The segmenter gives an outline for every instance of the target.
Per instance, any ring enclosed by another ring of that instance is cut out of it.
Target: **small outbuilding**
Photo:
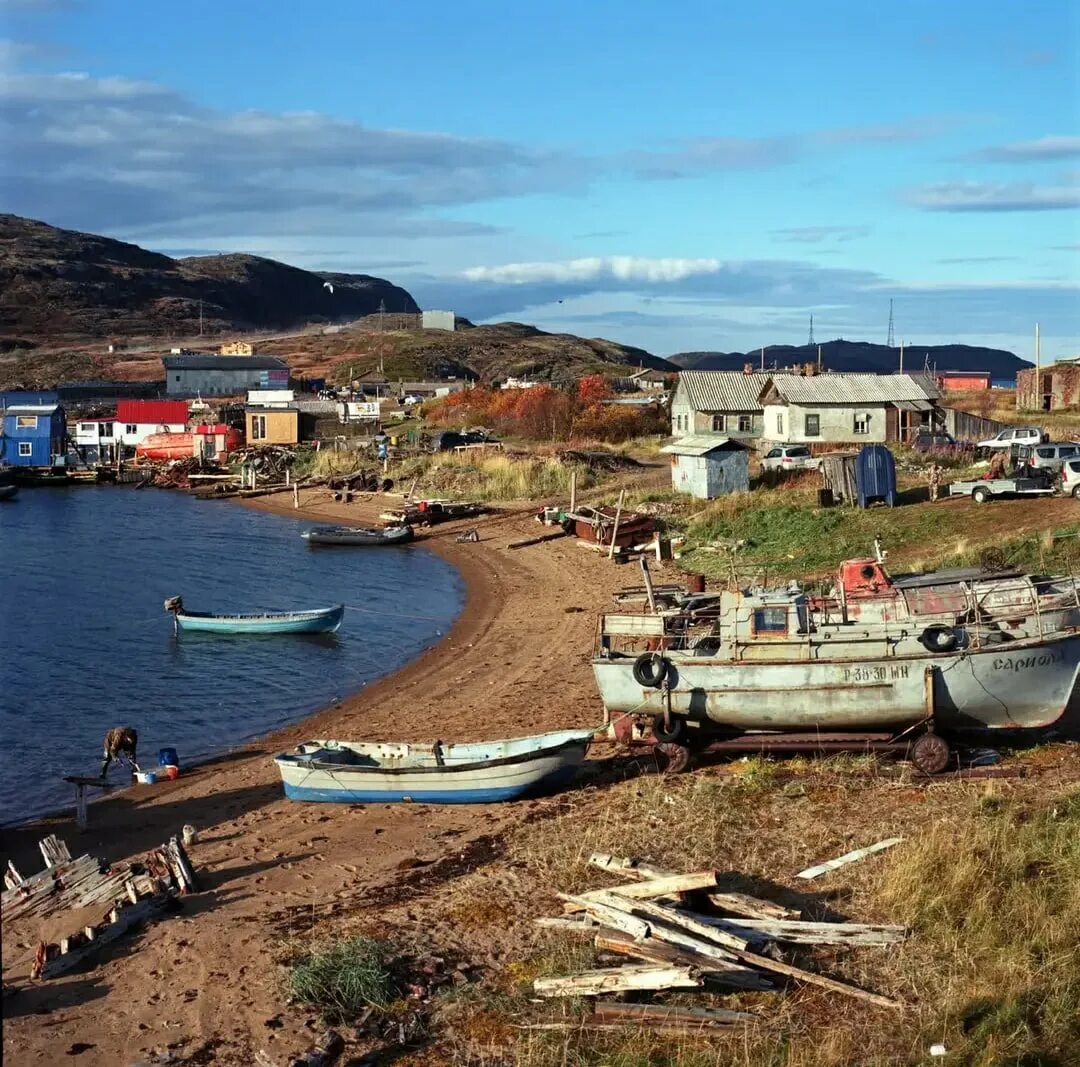
[[[684,438],[664,447],[661,451],[671,456],[672,484],[675,491],[686,492],[698,499],[711,499],[731,493],[749,490],[749,451],[742,443],[726,437],[699,435]]]
[[[246,437],[249,445],[297,445],[301,439],[301,413],[294,407],[282,408],[260,407],[248,407],[245,412],[246,424]]]
[[[64,408],[54,403],[43,403],[7,407],[3,412],[2,450],[0,457],[6,463],[12,466],[37,467],[51,467],[65,455],[67,443],[66,421]]]

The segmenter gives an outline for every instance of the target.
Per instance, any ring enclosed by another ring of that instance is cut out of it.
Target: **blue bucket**
[[[159,766],[179,766],[178,755],[176,749],[171,747],[159,749]]]

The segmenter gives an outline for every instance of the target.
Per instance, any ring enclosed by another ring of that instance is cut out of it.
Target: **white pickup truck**
[[[1048,487],[1043,479],[1031,478],[998,478],[955,482],[949,485],[949,496],[969,496],[977,503],[986,503],[996,496],[1002,497],[1019,496],[1051,496],[1057,491],[1054,487]]]

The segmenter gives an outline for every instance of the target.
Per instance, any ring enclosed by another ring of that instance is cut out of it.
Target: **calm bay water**
[[[177,492],[86,486],[21,490],[14,502],[0,502],[0,823],[40,813],[71,800],[64,774],[98,774],[102,738],[111,726],[132,725],[138,730],[140,764],[156,764],[159,747],[176,747],[183,765],[303,717],[406,663],[444,634],[463,604],[464,586],[453,567],[421,547],[312,550],[299,535],[310,524],[221,502],[201,502]],[[162,600],[180,593],[190,610],[232,612],[323,607],[342,602],[350,606],[337,635],[222,636],[187,634],[176,637]],[[119,784],[126,776],[114,766],[109,778]]]

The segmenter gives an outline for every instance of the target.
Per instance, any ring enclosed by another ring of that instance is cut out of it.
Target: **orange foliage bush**
[[[425,419],[438,426],[449,427],[485,426],[507,434],[540,440],[563,441],[588,438],[613,442],[624,441],[637,436],[668,433],[667,414],[655,406],[635,407],[603,404],[612,393],[607,382],[600,374],[581,378],[574,393],[543,384],[524,389],[493,390],[483,387],[467,389],[425,406]]]

